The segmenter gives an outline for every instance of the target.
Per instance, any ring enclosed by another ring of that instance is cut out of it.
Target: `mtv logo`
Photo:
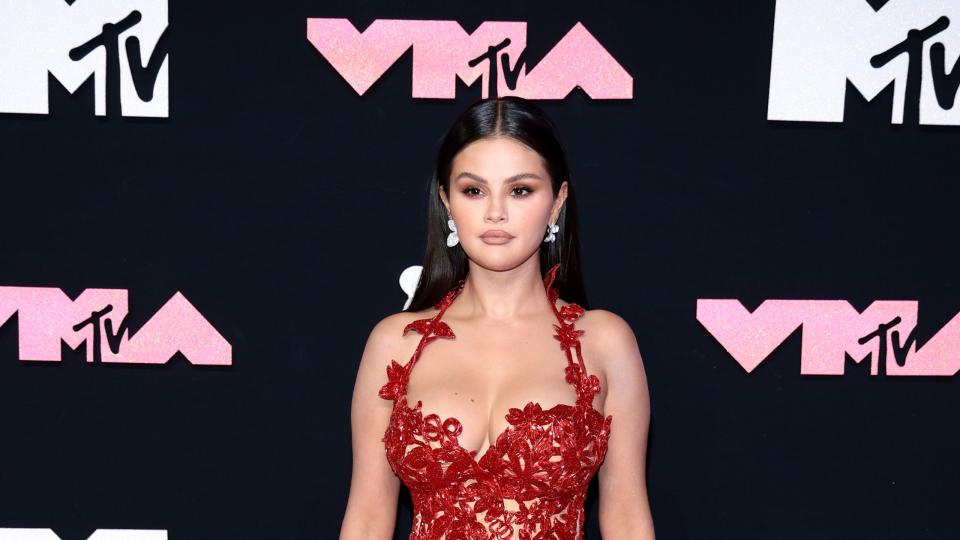
[[[777,0],[774,25],[767,120],[833,122],[843,122],[847,81],[869,102],[893,83],[892,124],[960,125],[960,107],[955,106],[960,77],[960,1],[950,0]]]
[[[95,115],[102,116],[168,117],[168,59],[166,44],[168,17],[168,0],[41,0],[1,0],[0,5],[0,113],[49,114],[49,75],[53,76],[68,92],[73,93],[92,76],[94,80]]]

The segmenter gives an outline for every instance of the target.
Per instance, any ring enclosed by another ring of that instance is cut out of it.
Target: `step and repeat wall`
[[[424,251],[428,185],[439,140],[458,113],[479,99],[516,94],[536,101],[555,119],[570,157],[580,210],[584,274],[591,307],[614,311],[631,324],[643,356],[652,404],[647,480],[658,539],[946,539],[960,536],[957,505],[960,395],[960,284],[957,158],[960,141],[960,3],[943,0],[768,0],[752,2],[532,2],[521,4],[346,2],[191,2],[176,0],[2,0],[0,15],[0,540],[337,538],[351,471],[350,398],[365,338],[380,319],[404,308]],[[401,490],[395,538],[407,538],[413,516],[409,492]],[[599,538],[596,478],[587,498],[586,537]]]

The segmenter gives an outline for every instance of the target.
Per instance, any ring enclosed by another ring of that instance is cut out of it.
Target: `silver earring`
[[[555,233],[559,231],[559,226],[555,224],[547,225],[547,233],[544,242],[554,242],[556,238]]]
[[[451,231],[448,236],[446,241],[447,247],[451,247],[455,246],[459,242],[459,238],[454,220],[448,215],[448,219],[447,224]]]

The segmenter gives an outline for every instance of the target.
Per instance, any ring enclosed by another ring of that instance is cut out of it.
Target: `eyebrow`
[[[542,177],[533,173],[520,173],[507,178],[503,183],[512,183],[527,178],[542,179]],[[454,180],[458,180],[463,177],[467,177],[479,182],[486,184],[487,182],[484,178],[469,172],[461,172]]]

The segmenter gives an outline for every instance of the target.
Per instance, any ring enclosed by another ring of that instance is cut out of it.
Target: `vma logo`
[[[95,115],[103,116],[168,117],[168,101],[167,0],[1,0],[0,5],[0,113],[49,114],[49,79],[54,78],[71,94],[92,76],[94,81]]]
[[[86,343],[86,361],[93,363],[164,364],[179,351],[192,365],[211,365],[224,366],[232,364],[232,346],[180,292],[176,292],[134,335],[128,320],[128,291],[124,289],[86,289],[73,301],[58,287],[20,287],[0,286],[0,328],[16,313],[19,321],[19,357],[21,361],[37,361],[60,362],[61,340],[75,350]]]
[[[777,0],[773,41],[767,120],[835,122],[843,122],[845,97],[849,85],[869,101],[892,84],[893,101],[891,122],[895,124],[960,125],[960,107],[955,106],[960,78],[960,2],[951,0]]]
[[[960,372],[960,314],[956,315],[924,343],[920,343],[916,331],[918,305],[917,301],[875,301],[860,313],[845,300],[765,300],[751,313],[737,299],[698,299],[696,318],[749,374],[758,366],[796,330],[802,328],[800,371],[801,375],[843,375],[848,364],[845,357],[850,356],[857,365],[869,358],[869,374],[877,376],[952,376]]]
[[[456,21],[434,20],[375,20],[362,34],[346,19],[308,18],[307,23],[307,39],[359,95],[363,94],[412,46],[412,98],[455,99],[457,77],[469,86],[482,79],[481,97],[514,95],[530,99],[564,99],[576,86],[593,99],[633,99],[633,79],[581,23],[577,24],[527,73],[526,22],[484,22],[470,35]]]

